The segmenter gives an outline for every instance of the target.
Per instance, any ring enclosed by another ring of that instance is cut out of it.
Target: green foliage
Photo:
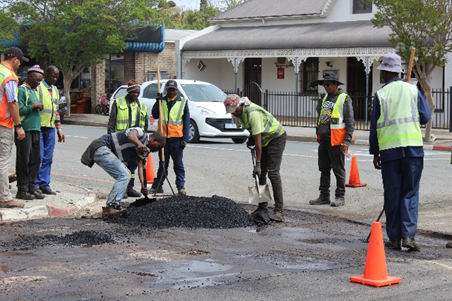
[[[157,4],[157,0],[30,0],[26,1],[15,1],[10,5],[9,10],[16,18],[26,25],[27,29],[20,42],[27,45],[30,56],[39,59],[45,59],[60,68],[65,77],[69,76],[74,78],[87,66],[98,62],[104,59],[105,55],[109,53],[121,52],[126,48],[125,38],[134,34],[136,27],[148,23],[155,24],[162,23],[163,19],[154,8]]]
[[[11,14],[8,11],[0,10],[0,38],[1,36],[0,43],[0,50],[2,51],[6,49],[6,43],[5,45],[6,40],[10,40],[8,41],[14,40],[14,33],[18,30],[18,26],[17,22],[13,19]]]
[[[390,41],[397,50],[398,54],[402,56],[404,60],[408,61],[410,56],[411,47],[416,47],[416,56],[420,64],[429,63],[436,66],[444,66],[446,62],[446,54],[452,50],[452,7],[449,0],[406,0],[402,1],[384,0],[373,0],[373,3],[378,7],[379,11],[372,20],[373,24],[378,27],[388,26],[392,31]]]

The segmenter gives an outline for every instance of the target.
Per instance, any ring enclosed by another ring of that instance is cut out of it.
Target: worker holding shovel
[[[253,147],[255,151],[255,163],[253,169],[253,176],[258,175],[260,185],[266,185],[266,180],[267,172],[272,186],[275,204],[273,213],[268,214],[271,220],[279,222],[285,222],[283,211],[283,198],[282,181],[280,175],[280,168],[285,147],[287,135],[281,123],[277,121],[275,117],[261,107],[253,103],[246,97],[241,97],[235,94],[230,94],[224,101],[225,108],[227,113],[231,113],[236,119],[237,123],[239,123],[251,133],[247,143],[247,147]],[[259,207],[253,212],[253,216],[260,211],[268,213],[268,202],[259,202]]]

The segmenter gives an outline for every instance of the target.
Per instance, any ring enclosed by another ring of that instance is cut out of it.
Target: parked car
[[[66,98],[65,96],[61,96],[59,100],[58,113],[59,111],[60,117],[60,122],[63,123],[65,115],[67,114],[67,109],[68,111]]]
[[[244,143],[247,139],[249,135],[248,131],[240,127],[238,128],[232,121],[231,114],[226,112],[223,104],[226,94],[220,89],[214,85],[207,82],[192,80],[176,79],[178,86],[178,94],[188,99],[188,103],[190,112],[190,123],[189,142],[192,143],[198,142],[201,138],[230,138],[236,143]],[[157,131],[158,121],[152,118],[151,110],[156,100],[157,90],[157,80],[144,82],[141,86],[139,98],[147,107],[149,117],[148,131]],[[125,95],[127,86],[123,85],[116,90],[112,95],[110,103],[112,104],[115,99]],[[160,80],[161,90],[164,96],[165,86],[168,79]]]

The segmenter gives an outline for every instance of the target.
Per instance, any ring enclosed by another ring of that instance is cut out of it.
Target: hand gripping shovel
[[[259,179],[258,175],[254,175],[255,181],[255,186],[252,186],[248,187],[249,193],[249,203],[256,204],[264,202],[268,202],[272,200],[270,193],[268,184],[263,185],[259,185]],[[249,147],[251,151],[251,152],[253,167],[256,165],[256,160],[255,151],[254,147]]]
[[[130,204],[130,206],[138,207],[143,206],[147,204],[152,203],[156,201],[156,198],[149,198],[148,195],[145,195],[144,198],[137,199],[136,201]],[[145,159],[142,160],[143,164],[143,179],[144,183],[142,184],[142,188],[145,188],[147,184],[146,167],[146,163]]]

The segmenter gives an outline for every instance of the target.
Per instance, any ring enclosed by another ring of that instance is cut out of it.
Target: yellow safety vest
[[[55,123],[56,116],[58,109],[58,102],[60,97],[59,92],[56,86],[52,85],[52,94],[51,96],[45,84],[41,81],[40,85],[36,88],[38,93],[40,102],[43,103],[43,109],[41,112],[41,127],[48,127],[55,128]]]
[[[423,146],[422,135],[420,128],[418,105],[418,90],[416,86],[402,81],[393,81],[385,86],[377,92],[378,99],[380,103],[380,116],[377,122],[377,133],[379,149],[384,150],[402,147],[412,147]]]
[[[344,113],[343,111],[345,100],[348,95],[345,93],[340,93],[336,101],[331,114],[330,123],[330,127],[331,145],[334,146],[341,145],[345,139],[346,131],[346,127],[344,119]],[[322,102],[322,110],[324,105],[324,104],[328,97],[328,94],[326,94]],[[321,119],[321,113],[318,120],[318,126],[320,125]],[[320,141],[320,137],[317,133],[317,140]]]
[[[173,100],[175,102],[171,109],[168,115],[168,100],[162,100],[162,116],[159,116],[160,120],[158,127],[158,131],[163,133],[167,138],[172,138],[183,137],[183,115],[185,106],[187,101],[184,97],[180,97],[180,100],[177,99]]]
[[[3,61],[0,66],[0,84],[1,82],[0,91],[0,126],[4,126],[4,127],[12,129],[13,127],[13,119],[10,113],[9,109],[8,100],[5,91],[5,85],[10,81],[14,80],[19,84],[19,80],[15,73],[12,69],[7,62]]]
[[[142,102],[138,100],[139,107],[137,105],[136,109],[131,107],[127,101],[125,96],[115,99],[115,103],[117,107],[117,115],[116,119],[115,132],[127,129],[135,125],[138,126],[144,130],[146,121],[147,107]],[[132,124],[132,115],[136,116],[135,123],[138,122],[138,124]],[[133,110],[131,111],[129,115],[129,110]],[[130,120],[128,119],[130,114]]]

